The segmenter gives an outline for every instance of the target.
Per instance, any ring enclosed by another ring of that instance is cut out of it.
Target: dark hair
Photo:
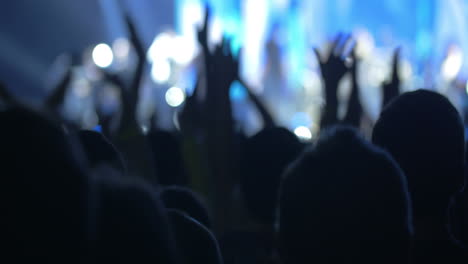
[[[190,264],[191,263],[196,264],[200,263],[211,264],[222,264],[222,260],[218,243],[214,235],[205,227],[195,219],[178,210],[170,209],[168,212],[171,224],[175,233],[176,241],[180,256],[183,258],[184,263]]]
[[[245,201],[245,205],[250,215],[256,220],[264,224],[273,225],[277,206],[277,200],[280,182],[283,172],[290,162],[296,158],[302,150],[303,146],[295,135],[285,128],[274,127],[263,130],[244,141],[241,158],[241,173],[240,178],[241,188]]]
[[[101,133],[95,131],[87,130],[81,130],[78,135],[80,140],[82,144],[91,167],[93,168],[101,166],[101,165],[110,166],[118,171],[124,175],[126,171],[126,166],[124,161],[121,155],[111,142],[104,137]]]
[[[160,131],[153,131],[147,135],[153,151],[154,162],[158,183],[165,186],[174,185],[187,185],[189,180],[185,166],[181,149],[180,139],[175,135],[170,132],[158,130]]]
[[[2,204],[2,246],[4,250],[3,258],[9,253],[15,254],[14,259],[18,262],[27,262],[31,261],[49,263],[84,263],[88,256],[88,245],[91,239],[92,213],[89,209],[93,198],[93,192],[87,173],[86,163],[81,155],[79,145],[71,135],[67,135],[59,123],[43,114],[24,107],[16,107],[0,112],[0,122],[2,126],[0,130],[0,159],[2,163],[2,187],[0,191]]]
[[[412,197],[415,216],[432,217],[435,209],[439,211],[446,210],[451,196],[464,186],[464,128],[459,113],[445,97],[437,93],[424,90],[419,90],[403,94],[391,102],[383,111],[374,128],[372,139],[374,143],[389,151],[402,168],[408,180],[409,187]]]
[[[281,188],[279,214],[279,236],[281,257],[285,263],[347,263],[402,263],[408,260],[409,245],[412,232],[411,212],[407,188],[403,173],[387,153],[365,141],[353,128],[336,128],[322,134],[317,143],[302,155],[287,171]]]
[[[207,208],[201,197],[197,194],[191,190],[185,187],[177,186],[168,186],[160,189],[160,197],[165,207],[169,209],[175,209],[180,210],[201,223],[208,228],[212,228],[211,219]]]
[[[97,235],[95,253],[96,263],[110,263],[114,262],[123,263],[165,263],[172,264],[177,262],[174,238],[165,209],[155,193],[157,192],[150,186],[141,182],[127,180],[115,175],[111,175],[107,174],[95,176],[99,191],[97,222]]]

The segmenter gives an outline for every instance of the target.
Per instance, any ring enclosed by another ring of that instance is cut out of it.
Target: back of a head
[[[211,229],[211,221],[208,209],[201,198],[196,193],[189,189],[185,187],[175,186],[169,186],[161,188],[160,193],[160,197],[165,207],[169,209],[173,209],[180,210],[204,225],[204,226]]]
[[[277,204],[278,192],[282,174],[286,167],[299,155],[303,148],[303,146],[295,135],[288,130],[284,128],[275,127],[262,130],[254,136],[247,139],[243,144],[241,159],[241,188],[245,201],[245,205],[249,213],[253,218],[261,223],[273,226]]]
[[[87,130],[81,130],[79,133],[79,138],[89,162],[91,167],[94,168],[104,165],[106,166],[110,166],[121,173],[125,175],[126,167],[124,161],[122,157],[116,148],[100,133],[95,131]]]
[[[296,263],[407,263],[412,229],[408,192],[403,174],[391,157],[383,151],[368,143],[351,128],[338,128],[322,135],[314,146],[303,154],[287,171],[281,189],[279,215],[280,256],[286,264]]]
[[[19,247],[6,252],[16,252],[15,257],[18,262],[24,262],[28,258],[35,261],[51,263],[60,262],[72,263],[76,261],[81,263],[86,256],[89,237],[90,214],[89,209],[91,190],[86,171],[85,164],[78,153],[79,147],[64,131],[58,122],[48,119],[43,115],[27,108],[16,107],[0,112],[0,123],[2,127],[0,131],[0,159],[2,171],[2,188],[0,192],[2,196],[2,220],[6,229],[2,234],[3,244],[13,247]]]
[[[440,213],[445,211],[451,196],[463,187],[464,181],[464,128],[459,114],[447,98],[437,93],[424,90],[413,91],[401,95],[392,101],[383,111],[374,128],[372,139],[374,143],[389,151],[401,167],[407,178],[414,205],[415,217],[433,217],[433,211]]]
[[[117,175],[97,175],[96,179],[99,192],[97,210],[96,240],[95,257],[96,263],[156,263],[173,264],[177,262],[173,234],[171,230],[165,209],[152,188],[145,183],[126,180],[121,178]]]
[[[179,254],[184,263],[189,264],[196,264],[200,263],[209,264],[222,264],[222,260],[218,243],[214,235],[205,227],[197,221],[179,210],[170,209],[168,212],[170,221],[175,234],[176,242]]]
[[[154,131],[148,134],[148,137],[153,150],[154,163],[159,184],[167,186],[170,185],[187,185],[188,181],[188,177],[186,172],[179,138],[171,132],[158,130],[160,131]]]

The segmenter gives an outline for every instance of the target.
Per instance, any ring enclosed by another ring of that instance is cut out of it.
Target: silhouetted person
[[[175,186],[170,186],[161,188],[160,193],[160,198],[166,208],[171,209],[175,209],[181,211],[185,213],[208,228],[212,228],[211,220],[208,209],[205,204],[201,197],[191,190],[185,187]]]
[[[95,179],[98,186],[99,193],[97,206],[97,238],[95,244],[95,257],[96,263],[166,263],[170,264],[177,263],[174,238],[165,209],[155,194],[155,190],[149,186],[142,183],[127,181],[113,174],[111,169],[104,175],[96,175]]]
[[[247,139],[243,145],[241,157],[241,171],[240,176],[241,190],[244,197],[246,207],[250,216],[259,223],[271,228],[273,227],[277,205],[278,191],[282,175],[287,166],[299,155],[303,148],[302,144],[294,134],[285,128],[276,127],[265,129]]]
[[[179,210],[169,209],[168,212],[171,224],[175,234],[176,242],[178,249],[179,255],[183,262],[187,264],[196,264],[200,263],[209,264],[222,264],[222,259],[217,241],[214,235],[204,226],[202,224]]]
[[[189,179],[186,171],[180,144],[179,138],[170,132],[162,131],[153,131],[147,135],[152,148],[157,179],[159,184],[168,186],[171,185],[187,185]]]
[[[0,112],[0,162],[2,171],[1,198],[1,229],[2,252],[0,259],[5,258],[2,263],[10,262],[23,263],[33,262],[42,263],[85,263],[89,256],[89,243],[92,239],[93,213],[90,206],[93,202],[93,190],[90,184],[84,159],[80,152],[79,143],[68,136],[58,122],[49,118],[45,115],[26,108],[16,107]]]
[[[456,239],[462,243],[465,248],[468,246],[468,224],[467,226],[468,220],[468,193],[465,185],[464,190],[456,194],[453,201],[451,205],[449,218],[450,222],[450,229],[453,233],[453,235]],[[465,165],[465,175],[468,173],[468,169]]]
[[[422,90],[402,94],[391,102],[383,111],[374,129],[372,139],[374,143],[388,150],[402,168],[407,178],[413,203],[415,227],[415,248],[414,255],[416,263],[456,263],[460,261],[468,263],[461,249],[453,242],[448,226],[448,208],[451,197],[464,186],[464,157],[465,153],[464,136],[464,127],[458,112],[448,99],[438,93]]]
[[[275,258],[275,240],[274,227],[280,182],[283,172],[289,164],[299,155],[303,148],[302,144],[294,134],[284,128],[274,127],[264,129],[255,135],[242,141],[242,148],[240,158],[241,165],[240,178],[240,187],[245,206],[249,217],[251,221],[250,226],[244,226],[242,230],[238,230],[225,234],[220,241],[224,260],[226,264],[241,263],[266,263]]]
[[[85,151],[87,157],[91,167],[94,168],[104,165],[105,166],[109,166],[122,174],[125,174],[126,168],[124,161],[121,155],[117,149],[113,146],[111,142],[104,137],[101,133],[94,131],[87,130],[83,130],[79,132],[79,138]]]
[[[316,144],[302,155],[287,171],[281,188],[279,214],[279,235],[280,255],[284,264],[311,263],[408,263],[412,228],[409,196],[404,176],[398,166],[387,153],[367,142],[353,130],[348,128],[337,128],[321,135]]]
[[[463,244],[465,248],[468,246],[468,194],[468,190],[466,184],[468,177],[468,155],[465,155],[465,184],[464,189],[459,192],[455,195],[450,208],[450,213],[449,217],[450,225],[450,229],[452,232],[454,237]],[[465,142],[465,150],[468,149],[468,142]]]

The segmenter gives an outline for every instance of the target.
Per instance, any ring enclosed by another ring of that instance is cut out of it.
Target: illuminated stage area
[[[317,132],[321,109],[323,105],[321,80],[314,48],[326,52],[328,44],[340,33],[350,34],[357,44],[357,52],[361,62],[359,66],[360,96],[369,120],[376,120],[380,109],[382,83],[390,77],[392,54],[400,46],[402,62],[399,69],[404,91],[420,88],[436,89],[447,95],[461,112],[465,112],[468,69],[468,2],[461,0],[380,0],[313,0],[309,1],[287,0],[163,0],[121,1],[103,0],[98,1],[83,1],[81,16],[87,17],[95,27],[86,30],[94,34],[72,36],[52,46],[43,44],[46,48],[36,50],[39,55],[48,54],[42,63],[38,63],[12,41],[0,46],[4,51],[5,60],[30,67],[18,67],[19,71],[2,77],[7,80],[16,77],[16,86],[29,87],[22,82],[38,83],[40,73],[45,72],[53,57],[67,49],[77,53],[88,47],[84,53],[83,68],[76,68],[76,93],[71,94],[65,109],[70,119],[85,120],[86,127],[96,123],[96,113],[87,110],[92,103],[88,95],[98,93],[103,95],[101,104],[105,111],[113,111],[118,105],[118,94],[107,85],[101,89],[90,89],[102,85],[94,80],[87,69],[96,66],[125,75],[133,68],[135,59],[121,15],[126,12],[134,19],[148,49],[147,56],[149,66],[141,100],[140,119],[143,123],[147,122],[152,112],[157,111],[158,125],[165,129],[175,129],[174,114],[182,108],[187,95],[192,93],[200,62],[196,32],[203,20],[206,5],[213,11],[209,29],[211,44],[219,43],[223,35],[231,40],[232,49],[236,54],[242,46],[241,69],[243,78],[261,98],[274,115],[278,123],[308,138]],[[252,134],[261,127],[258,115],[252,106],[245,90],[238,82],[230,88],[235,116],[247,134]],[[340,95],[345,110],[349,89],[349,77],[342,80]],[[43,34],[48,34],[47,27],[55,22],[50,19],[44,23]],[[38,89],[33,91],[39,99],[48,89]],[[90,9],[98,14],[88,17],[84,11]],[[23,36],[17,40],[30,46],[28,41],[20,40],[30,36]],[[24,47],[30,54],[33,47]]]
[[[165,45],[169,49],[179,47],[184,50],[173,51],[180,56],[185,54],[185,58],[173,58],[185,66],[196,53],[196,28],[204,18],[204,4],[212,8],[211,40],[215,43],[220,41],[223,33],[233,40],[232,48],[236,51],[242,46],[242,64],[244,77],[264,99],[281,124],[293,130],[306,127],[315,131],[321,103],[321,84],[313,47],[324,49],[329,41],[340,32],[351,34],[357,43],[358,54],[362,60],[360,67],[361,94],[368,116],[375,121],[380,109],[380,86],[389,76],[392,54],[397,47],[401,47],[403,60],[400,66],[400,72],[405,84],[404,89],[409,90],[423,87],[438,90],[448,95],[461,111],[464,107],[465,87],[467,72],[468,47],[467,28],[468,3],[460,0],[417,0],[413,1],[397,0],[373,1],[341,0],[323,0],[305,1],[283,0],[228,1],[224,0],[177,0],[175,8],[175,30],[185,45]],[[255,117],[249,117],[252,113],[245,109],[237,109],[236,114],[241,121],[251,122],[249,127],[256,127]],[[231,95],[237,106],[244,106],[245,94],[240,87],[233,87]],[[194,73],[181,74],[179,81],[185,85],[193,83]],[[342,97],[345,103],[348,83],[344,79]],[[161,62],[161,76],[166,72],[165,62]],[[155,75],[156,80],[165,79]]]

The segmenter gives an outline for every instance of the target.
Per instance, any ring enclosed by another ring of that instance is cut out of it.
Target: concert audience
[[[71,69],[41,107],[27,106],[8,92],[12,87],[0,86],[0,98],[3,104],[0,113],[0,159],[3,177],[1,193],[2,263],[38,262],[43,263],[210,263],[216,264],[273,263],[293,264],[302,263],[468,263],[467,251],[468,209],[465,182],[465,134],[460,115],[452,104],[441,94],[424,90],[400,94],[399,50],[395,51],[391,80],[382,85],[384,108],[373,129],[371,142],[365,139],[360,130],[365,110],[360,101],[358,73],[360,63],[351,36],[338,36],[328,52],[316,50],[324,92],[325,105],[322,112],[319,134],[313,142],[302,142],[286,128],[279,127],[259,96],[253,92],[239,75],[239,57],[232,55],[228,38],[213,47],[208,45],[210,13],[207,9],[205,21],[197,33],[203,59],[194,93],[188,97],[178,117],[179,132],[152,130],[145,135],[136,116],[146,64],[144,47],[130,19],[126,18],[130,40],[137,56],[134,74],[128,83],[113,73],[102,71],[102,81],[120,88],[122,102],[119,115],[106,117],[98,113],[103,133],[80,129],[80,125],[64,118],[60,112],[71,78]],[[256,135],[248,137],[235,129],[242,125],[235,120],[229,95],[231,85],[237,81],[246,86],[248,97],[260,115],[264,126]],[[338,86],[347,73],[351,78],[351,90],[344,117],[339,116]]]

